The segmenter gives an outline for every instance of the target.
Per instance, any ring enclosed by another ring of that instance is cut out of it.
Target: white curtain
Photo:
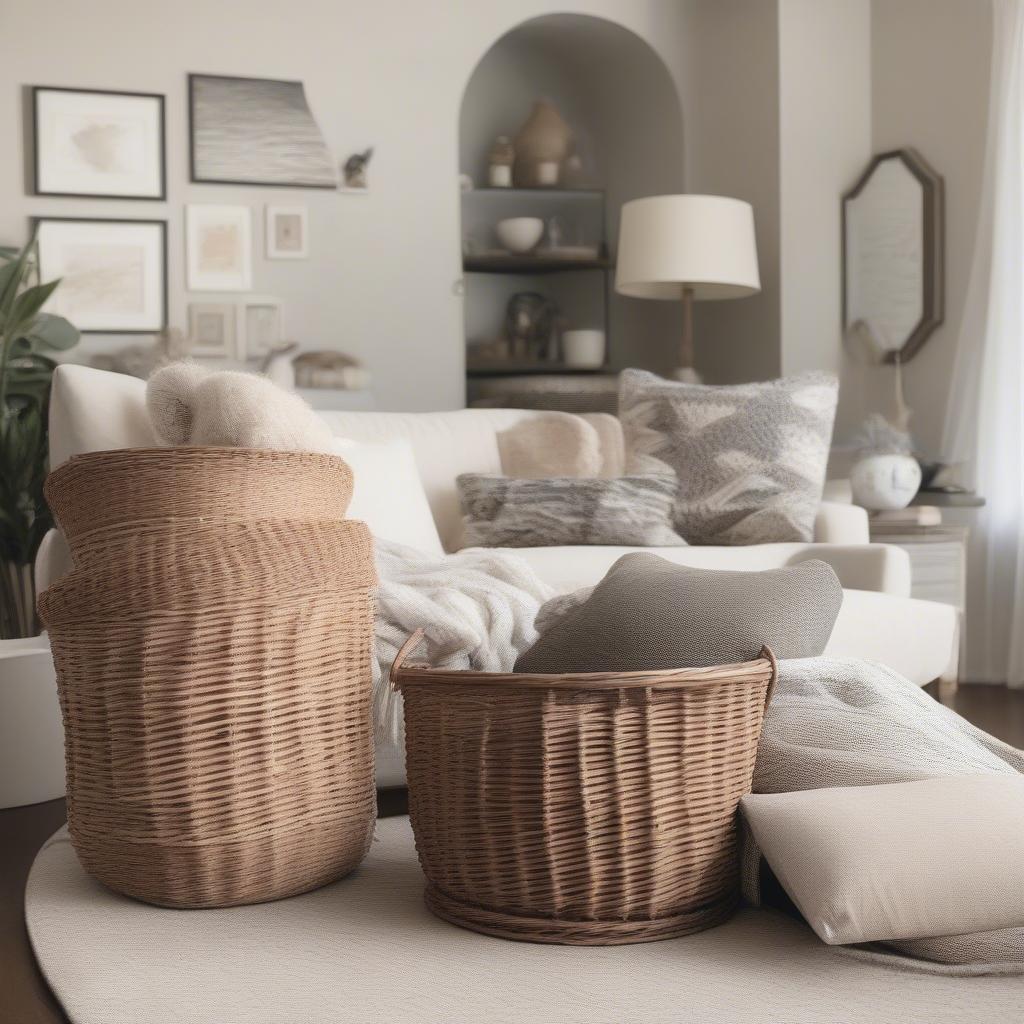
[[[988,504],[971,524],[973,535],[969,558],[967,677],[970,681],[1004,682],[1024,688],[1024,313],[1024,0],[994,0],[992,76],[982,204],[965,311],[959,338],[943,447],[948,459],[966,463],[968,477]]]

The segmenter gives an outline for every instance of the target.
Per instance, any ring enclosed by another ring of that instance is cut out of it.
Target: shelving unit
[[[466,344],[501,336],[507,301],[516,292],[536,291],[550,298],[559,306],[571,327],[600,327],[609,341],[609,301],[613,263],[608,254],[605,192],[601,188],[481,188],[462,192],[462,226],[465,251],[463,269],[466,275]],[[569,367],[558,361],[486,360],[467,363],[467,395],[471,401],[474,394],[473,382],[488,378],[549,375],[566,376],[606,373],[606,367],[588,368]],[[535,252],[521,255],[496,251],[495,224],[504,218],[535,215],[545,221],[545,237]],[[569,247],[595,247],[597,255],[589,258],[569,252],[564,255],[546,252],[548,227],[555,218],[563,231],[562,245]]]

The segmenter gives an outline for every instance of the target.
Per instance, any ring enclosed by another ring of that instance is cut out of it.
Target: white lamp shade
[[[692,289],[694,299],[723,299],[741,297],[760,291],[760,284],[752,206],[746,202],[733,198],[704,195],[665,195],[627,201],[622,208],[618,247],[616,291],[627,296],[658,299],[680,299],[684,288]]]

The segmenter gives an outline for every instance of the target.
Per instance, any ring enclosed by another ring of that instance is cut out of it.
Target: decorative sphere
[[[905,508],[917,493],[921,483],[921,468],[912,456],[903,454],[880,454],[866,457],[855,464],[851,472],[851,486],[855,503],[872,511],[885,511]]]

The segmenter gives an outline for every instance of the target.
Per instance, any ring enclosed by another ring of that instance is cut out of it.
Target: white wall
[[[475,64],[497,38],[522,20],[555,10],[593,14],[617,22],[651,43],[675,75],[681,66],[684,9],[658,0],[519,0],[515,3],[433,0],[429,3],[341,0],[185,0],[161,5],[130,0],[91,0],[87,3],[0,0],[0,134],[9,149],[0,164],[0,241],[15,244],[25,240],[30,215],[162,218],[169,220],[170,320],[185,327],[183,204],[190,202],[244,203],[254,207],[257,253],[262,253],[262,208],[267,202],[301,201],[310,208],[311,260],[255,264],[254,292],[283,298],[287,333],[307,348],[339,348],[363,359],[373,373],[378,407],[416,409],[456,407],[464,401],[462,303],[454,288],[461,275],[458,197],[458,113],[463,89]],[[299,190],[189,184],[187,162],[186,72],[301,79],[328,144],[339,158],[370,144],[376,147],[367,197]],[[22,135],[22,87],[32,83],[161,92],[167,95],[168,199],[166,203],[35,198],[29,195],[18,152]],[[82,352],[102,344],[90,337]]]
[[[875,152],[911,145],[945,178],[946,246],[946,319],[904,370],[907,401],[914,412],[910,427],[922,449],[939,457],[948,393],[968,283],[981,194],[991,51],[991,6],[988,0],[872,0],[872,137]],[[887,380],[874,399],[883,412],[889,387]]]
[[[871,156],[871,0],[779,0],[780,129],[781,373],[788,375],[811,369],[825,369],[840,376],[841,386],[835,436],[842,437],[863,418],[865,369],[848,358],[842,344],[841,311],[841,196],[854,183]]]

